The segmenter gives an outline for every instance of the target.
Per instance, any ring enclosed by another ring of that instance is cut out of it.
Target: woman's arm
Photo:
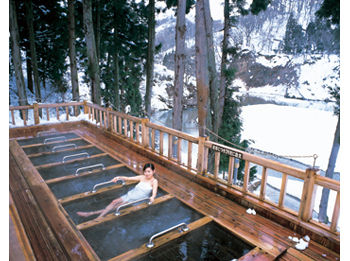
[[[157,194],[158,185],[158,181],[156,179],[153,181],[153,185],[152,196],[150,198],[150,203],[153,203],[155,198]]]
[[[130,177],[122,176],[118,176],[112,179],[113,182],[115,183],[119,180],[121,179],[125,181],[141,181],[141,177],[139,174],[138,176]]]

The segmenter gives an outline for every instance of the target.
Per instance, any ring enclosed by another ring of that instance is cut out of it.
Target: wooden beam
[[[154,239],[153,241],[155,246],[151,249],[153,250],[162,247],[162,245],[166,244],[199,228],[211,222],[212,220],[210,217],[206,216],[205,217],[186,225],[190,229],[186,232],[181,231],[183,230],[177,229],[172,231],[164,235]],[[120,255],[109,260],[110,261],[119,261],[124,260],[122,261],[131,260],[135,260],[136,258],[146,254],[151,251],[146,245],[146,241],[145,244],[139,247],[124,253]]]
[[[61,162],[52,163],[46,164],[35,166],[36,169],[39,170],[50,167],[54,166],[67,164],[77,161],[85,160],[85,158],[83,159],[77,159],[69,160],[63,163]],[[90,156],[89,159],[93,159],[94,158],[109,155],[106,153],[100,153],[102,154],[98,154]]]
[[[266,261],[275,260],[275,257],[262,249],[258,247],[255,247],[255,248],[243,256],[238,259],[238,261],[255,261],[253,260]]]
[[[135,212],[135,211],[139,211],[151,206],[144,202],[137,205],[124,209],[123,210],[119,216],[114,215],[114,213],[109,214],[103,217],[94,219],[77,225],[77,229],[82,230],[107,222],[123,216],[128,215]],[[164,202],[173,198],[173,196],[169,194],[155,199],[153,204],[152,205],[158,204]]]
[[[51,184],[56,183],[61,181],[66,180],[72,179],[84,176],[92,175],[98,172],[102,172],[102,170],[100,169],[94,169],[94,170],[80,174],[78,176],[74,174],[64,176],[52,179],[51,179],[44,181],[48,184]],[[104,171],[106,171],[123,167],[126,165],[124,164],[116,164],[118,165],[113,165],[105,167]]]
[[[72,202],[72,201],[81,200],[85,198],[101,194],[107,192],[115,190],[118,190],[122,188],[122,185],[120,184],[114,184],[112,185],[98,189],[96,192],[88,191],[78,194],[77,194],[60,199],[58,199],[58,202],[62,204],[62,205],[65,204]],[[124,184],[129,185],[131,185],[137,183],[134,181],[128,181]]]
[[[57,200],[44,181],[42,183],[42,178],[16,141],[10,139],[9,145],[11,153],[16,156],[15,160],[20,168],[23,175],[27,182],[40,209],[51,228],[54,233],[55,238],[60,242],[61,246],[65,249],[68,259],[75,260],[100,260],[91,250],[91,247],[87,242],[67,220],[59,208]]]

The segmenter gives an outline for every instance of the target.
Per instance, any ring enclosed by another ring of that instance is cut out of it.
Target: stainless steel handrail
[[[67,140],[65,136],[58,136],[60,137],[48,138],[44,140],[44,144],[48,144],[46,142],[49,140],[54,140],[64,138],[64,142],[65,141]]]
[[[54,133],[58,134],[57,130],[48,130],[50,131],[45,131],[39,132],[38,131],[37,136],[38,138],[40,134]]]
[[[112,183],[114,182],[111,180],[110,181],[99,183],[95,185],[94,186],[92,190],[92,193],[95,193],[96,191],[96,187]],[[120,180],[122,181],[122,185],[125,185],[125,181],[123,179],[119,179],[117,182]]]
[[[154,243],[152,241],[153,239],[166,233],[170,231],[179,227],[183,227],[180,229],[185,232],[189,230],[189,229],[185,223],[181,223],[177,225],[163,231],[156,234],[151,237],[146,245],[149,249],[150,248],[154,247]]]
[[[129,202],[119,206],[116,210],[115,215],[118,216],[122,213],[119,212],[119,209],[126,206],[131,205],[135,203],[137,203],[145,200],[149,200],[149,198],[147,197],[145,198],[143,198],[135,201]],[[149,201],[149,202],[146,203],[149,205],[153,204]]]
[[[54,151],[56,150],[54,149],[67,147],[74,146],[76,150],[77,147],[76,144],[70,143],[72,144],[68,144],[56,146],[53,147],[52,151],[53,153]]]
[[[87,152],[83,152],[83,153],[74,154],[72,155],[64,156],[62,160],[62,163],[64,163],[66,158],[74,157],[83,155],[87,155],[87,159],[88,158],[90,157],[88,153]]]
[[[103,171],[105,168],[103,164],[101,163],[99,164],[97,164],[84,167],[80,168],[77,169],[75,175],[77,176],[78,174],[79,176],[78,171],[91,168],[101,166]]]

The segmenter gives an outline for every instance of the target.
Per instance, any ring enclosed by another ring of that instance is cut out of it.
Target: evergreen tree
[[[17,20],[17,13],[16,4],[14,0],[9,0],[9,21],[10,31],[11,51],[12,57],[15,73],[17,89],[17,93],[19,100],[19,105],[27,105],[27,97],[22,68],[22,64],[20,52],[20,47],[19,30]]]
[[[305,40],[303,30],[294,17],[293,13],[291,13],[287,23],[284,40],[284,52],[290,54],[299,54],[303,51],[304,47],[304,44]]]

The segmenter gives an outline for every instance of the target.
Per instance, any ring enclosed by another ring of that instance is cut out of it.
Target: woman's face
[[[144,174],[148,179],[152,177],[155,171],[154,171],[149,167],[144,170]]]

